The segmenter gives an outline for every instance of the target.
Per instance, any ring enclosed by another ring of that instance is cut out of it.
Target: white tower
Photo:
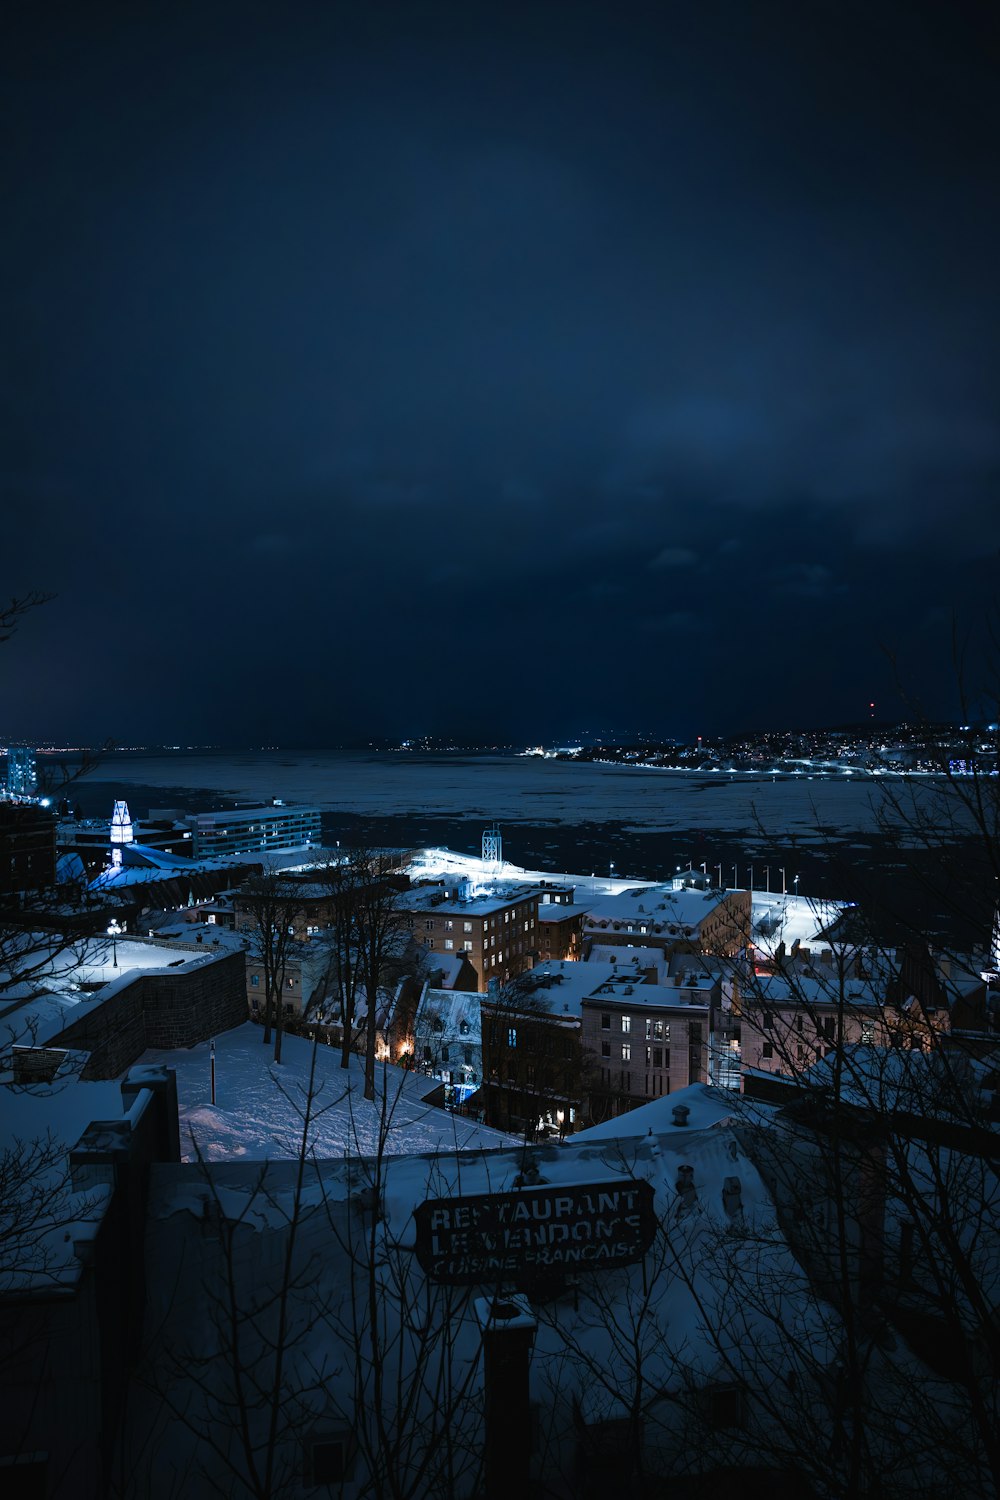
[[[499,827],[495,825],[483,832],[482,839],[482,861],[485,866],[491,866],[494,873],[498,873],[503,865],[502,852],[502,840]]]
[[[111,858],[111,868],[119,868],[122,863],[122,847],[134,841],[133,827],[127,804],[124,800],[116,800],[110,826]]]

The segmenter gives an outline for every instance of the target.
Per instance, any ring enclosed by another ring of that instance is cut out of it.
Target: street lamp
[[[780,867],[780,872],[782,879],[782,894],[783,896],[787,894],[786,883],[786,872],[784,867]]]
[[[117,936],[122,934],[124,929],[119,923],[117,919],[113,919],[106,930],[112,940],[113,956],[113,967],[118,968],[116,942]]]
[[[613,861],[609,863],[609,885],[613,880],[613,874],[615,866]]]
[[[798,895],[799,885],[799,875],[794,876],[795,896],[797,900]]]

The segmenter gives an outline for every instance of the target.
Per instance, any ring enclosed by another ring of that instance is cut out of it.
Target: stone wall
[[[122,977],[105,999],[89,1005],[86,1013],[47,1044],[91,1053],[82,1075],[86,1079],[118,1078],[147,1048],[186,1048],[246,1021],[245,955],[239,951],[190,959],[175,969],[162,969]]]

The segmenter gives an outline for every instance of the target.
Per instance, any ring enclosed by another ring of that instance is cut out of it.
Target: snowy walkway
[[[216,1038],[216,1105],[211,1104],[209,1043],[182,1050],[148,1050],[138,1061],[143,1064],[160,1063],[177,1071],[182,1158],[194,1160],[198,1152],[207,1160],[295,1157],[300,1149],[313,1044],[303,1038],[287,1035],[283,1040],[283,1064],[275,1068],[271,1048],[262,1044],[262,1028],[249,1022]],[[386,1151],[393,1155],[422,1152],[491,1149],[512,1144],[510,1137],[424,1103],[421,1096],[435,1087],[435,1081],[379,1064],[378,1091],[385,1090]],[[315,1093],[309,1137],[310,1150],[320,1159],[376,1154],[383,1102],[363,1099],[363,1068],[356,1057],[347,1073],[340,1068],[338,1050],[320,1044],[316,1049]]]

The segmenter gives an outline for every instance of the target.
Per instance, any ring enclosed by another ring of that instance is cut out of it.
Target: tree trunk
[[[341,1005],[343,1029],[341,1049],[341,1069],[349,1069],[352,1046],[355,1005],[355,983],[353,974],[348,964],[346,983],[341,989]]]
[[[377,1025],[377,990],[370,987],[368,991],[368,1003],[366,1034],[364,1098],[371,1100],[375,1099],[375,1060]]]

